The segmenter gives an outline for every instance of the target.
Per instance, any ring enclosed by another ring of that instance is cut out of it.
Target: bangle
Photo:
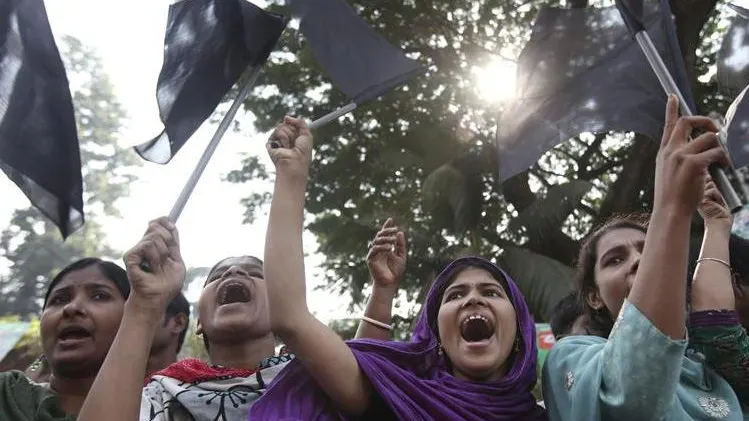
[[[733,273],[733,269],[729,263],[721,259],[709,257],[702,257],[704,258],[699,258],[696,262],[696,264],[699,264],[705,261],[712,261],[723,264],[724,265],[728,268],[731,273]]]
[[[362,320],[385,330],[392,331],[393,329],[392,325],[387,324],[374,319],[370,318],[366,316],[362,316],[361,319]]]

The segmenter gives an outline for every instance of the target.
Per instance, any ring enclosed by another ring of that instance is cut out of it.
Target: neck
[[[95,376],[80,378],[68,378],[57,376],[53,373],[50,377],[50,387],[56,394],[63,410],[68,414],[78,414],[95,379]]]
[[[150,353],[147,364],[146,374],[154,373],[163,369],[176,362],[177,360],[176,344],[170,345],[160,350]]]
[[[258,338],[251,338],[245,341],[238,343],[215,343],[209,342],[209,351],[211,363],[226,367],[242,369],[253,369],[257,367],[263,359],[274,354],[275,348],[275,342],[273,334],[269,333],[268,335]]]

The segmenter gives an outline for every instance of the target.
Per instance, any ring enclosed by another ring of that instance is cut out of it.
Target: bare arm
[[[302,237],[304,202],[309,161],[312,143],[311,135],[305,124],[299,120],[286,118],[284,123],[277,128],[272,137],[268,149],[277,171],[265,247],[265,277],[267,281],[271,323],[273,331],[280,336],[325,392],[342,411],[354,415],[359,415],[367,409],[372,391],[368,380],[359,367],[357,360],[348,346],[327,326],[316,319],[307,308]],[[278,142],[280,147],[271,147],[271,142]]]
[[[707,310],[735,310],[735,299],[730,268],[721,262],[730,263],[729,242],[732,223],[732,217],[714,183],[710,182],[706,185],[704,198],[700,208],[700,212],[705,222],[705,227],[699,259],[694,275],[691,294],[692,298],[692,311],[696,312]]]
[[[389,325],[390,325],[392,320],[392,308],[395,291],[382,290],[375,285],[366,306],[364,316]],[[368,322],[362,319],[359,324],[355,338],[365,338],[381,340],[390,340],[392,335],[391,331]]]
[[[392,320],[392,305],[405,270],[407,251],[405,235],[395,224],[392,218],[388,218],[372,242],[366,259],[366,263],[373,283],[373,287],[365,311],[365,317],[390,325]],[[384,340],[391,340],[391,331],[361,319],[355,338],[366,338]]]
[[[77,418],[81,421],[107,420],[118,421],[135,421],[139,419],[143,382],[152,341],[157,324],[162,320],[168,303],[181,289],[186,269],[179,254],[178,236],[175,227],[164,218],[152,222],[142,241],[126,254],[125,260],[132,289],[127,301],[119,330]],[[144,259],[148,261],[152,271],[144,272],[138,267]]]
[[[714,123],[707,117],[678,117],[678,104],[673,95],[669,100],[666,113],[666,124],[657,160],[654,202],[654,209],[638,271],[628,299],[663,333],[673,339],[685,338],[685,308],[689,231],[692,214],[701,200],[708,166],[712,163],[725,163],[727,159],[714,133],[705,133],[689,143],[687,139],[693,129],[698,128],[716,131]]]

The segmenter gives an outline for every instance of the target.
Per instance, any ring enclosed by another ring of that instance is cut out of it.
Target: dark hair
[[[44,299],[43,308],[46,308],[47,302],[50,294],[56,285],[68,274],[75,271],[84,269],[91,266],[96,266],[108,280],[112,281],[121,293],[124,299],[128,298],[130,291],[130,283],[125,270],[116,264],[97,258],[93,258],[89,257],[78,260],[68,265],[64,268],[53,278],[48,287]]]
[[[169,319],[179,314],[185,314],[187,318],[187,322],[178,339],[177,353],[181,351],[189,325],[190,313],[191,315],[190,305],[185,296],[180,292],[169,304],[166,310],[165,317],[165,323]]]
[[[572,291],[557,303],[553,309],[550,321],[550,327],[555,338],[569,334],[574,324],[583,313],[578,297],[578,293],[576,291]]]
[[[602,237],[613,230],[627,228],[646,232],[649,215],[641,214],[632,215],[612,217],[599,227],[593,230],[583,242],[579,253],[574,281],[577,288],[577,298],[581,307],[581,312],[587,319],[589,333],[597,336],[608,337],[614,323],[614,317],[606,307],[599,309],[593,309],[588,303],[587,297],[592,293],[599,291],[595,279],[595,267],[597,259],[597,245]]]
[[[743,285],[749,285],[749,240],[735,234],[731,234],[729,240],[730,263],[739,283]]]

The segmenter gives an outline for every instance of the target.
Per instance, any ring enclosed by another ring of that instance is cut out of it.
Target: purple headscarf
[[[546,420],[545,411],[537,405],[531,391],[536,381],[536,360],[535,325],[523,297],[515,284],[507,274],[486,259],[468,256],[452,262],[436,279],[430,291],[410,341],[406,342],[366,340],[353,340],[348,342],[362,370],[370,381],[374,390],[398,419],[411,421],[456,420],[475,421]],[[486,270],[499,279],[505,279],[511,301],[517,314],[518,332],[522,339],[520,350],[514,357],[513,366],[502,380],[487,382],[474,382],[457,379],[450,374],[445,358],[438,354],[439,343],[437,317],[443,295],[456,273],[468,267],[477,267]],[[253,421],[288,420],[323,421],[354,419],[339,412],[301,364],[295,361],[291,363],[280,373],[261,399],[251,407],[249,419]]]

